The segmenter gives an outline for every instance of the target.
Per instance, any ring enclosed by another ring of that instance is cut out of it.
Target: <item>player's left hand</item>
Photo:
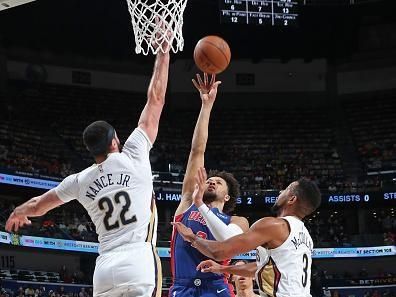
[[[20,228],[26,225],[30,225],[31,223],[31,221],[25,216],[16,215],[15,211],[13,212],[12,212],[6,223],[5,230],[6,228],[6,231],[11,233],[13,232],[17,232],[19,229]]]
[[[196,74],[197,80],[192,79],[192,81],[195,87],[200,93],[201,98],[203,104],[209,104],[213,105],[217,95],[217,89],[218,87],[221,83],[221,81],[216,81],[216,75],[212,73],[211,78],[209,82],[208,74],[204,73],[203,77],[204,75],[203,81],[199,74]]]
[[[195,206],[200,207],[203,203],[203,196],[206,188],[207,174],[205,168],[201,167],[200,167],[195,178],[196,182],[195,189],[192,195],[193,201],[195,205]]]
[[[212,260],[204,260],[206,261],[202,261],[196,268],[197,271],[200,271],[199,270],[204,273],[212,272],[213,273],[222,274],[222,272],[221,270],[223,266]]]
[[[193,242],[195,238],[195,234],[193,232],[191,228],[186,227],[183,223],[179,222],[172,222],[171,224],[177,229],[178,233],[182,236],[185,241],[189,242]]]

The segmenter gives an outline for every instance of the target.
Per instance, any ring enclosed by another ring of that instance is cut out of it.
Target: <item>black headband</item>
[[[101,141],[96,145],[91,147],[88,147],[88,149],[94,156],[104,154],[108,151],[107,150],[111,143],[113,138],[115,137],[115,130],[112,126],[111,128],[109,128],[106,138]]]

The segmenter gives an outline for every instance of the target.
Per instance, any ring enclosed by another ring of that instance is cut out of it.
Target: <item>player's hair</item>
[[[105,121],[99,120],[101,121],[96,121],[87,126],[84,130],[83,135],[83,140],[84,144],[88,150],[94,157],[104,155],[109,152],[108,151],[113,138],[115,137],[115,130],[110,124]]]
[[[301,178],[297,181],[297,185],[294,188],[295,195],[300,199],[306,208],[307,210],[305,214],[305,215],[309,215],[319,207],[321,203],[321,194],[319,189],[317,185],[312,181],[306,178]]]
[[[208,178],[213,177],[219,177],[225,180],[228,188],[228,194],[231,198],[229,200],[225,202],[223,209],[223,213],[229,214],[235,209],[237,196],[238,197],[240,194],[240,186],[238,182],[232,174],[226,171],[210,170],[209,175],[208,173]]]

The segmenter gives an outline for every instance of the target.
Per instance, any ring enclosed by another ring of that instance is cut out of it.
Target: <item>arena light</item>
[[[35,1],[36,0],[0,0],[0,11],[15,7],[21,5]]]

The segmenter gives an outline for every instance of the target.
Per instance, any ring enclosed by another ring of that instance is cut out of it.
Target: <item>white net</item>
[[[131,15],[136,45],[135,50],[137,54],[142,53],[147,56],[149,52],[155,54],[160,50],[164,52],[168,50],[172,50],[175,53],[183,50],[184,42],[182,33],[183,21],[183,15],[187,0],[127,0],[128,4],[128,8]]]

